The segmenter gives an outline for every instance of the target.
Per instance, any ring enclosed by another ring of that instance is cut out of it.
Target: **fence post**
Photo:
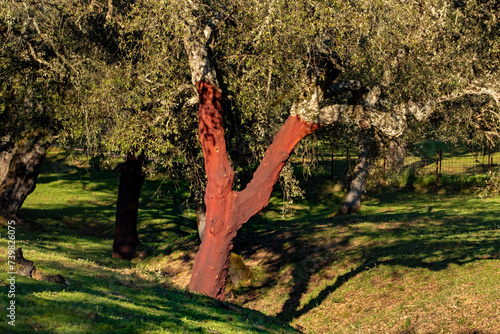
[[[441,175],[442,171],[442,160],[443,158],[442,153],[442,149],[441,147],[439,154],[439,172]]]
[[[394,167],[395,169],[394,165],[395,157],[396,146],[395,141],[392,145],[392,155],[391,164],[390,168],[393,173],[394,171]]]
[[[437,153],[436,164],[435,179],[436,177],[436,188],[438,185],[439,169],[440,156],[438,151]]]
[[[331,178],[333,181],[334,177],[334,144],[332,141],[331,146]]]

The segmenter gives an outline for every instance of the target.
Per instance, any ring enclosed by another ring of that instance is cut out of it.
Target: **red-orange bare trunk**
[[[225,299],[225,285],[233,240],[239,228],[252,216],[268,204],[272,190],[281,170],[295,146],[302,138],[318,129],[320,125],[305,122],[296,116],[290,116],[275,137],[273,142],[267,150],[263,159],[252,180],[244,190],[240,192],[232,191],[233,179],[233,171],[227,158],[223,127],[222,114],[221,94],[212,84],[205,82],[199,82],[197,86],[199,94],[200,107],[199,112],[199,133],[205,160],[205,168],[207,175],[207,185],[205,199],[207,208],[206,215],[206,224],[202,243],[196,256],[189,289],[219,299]]]

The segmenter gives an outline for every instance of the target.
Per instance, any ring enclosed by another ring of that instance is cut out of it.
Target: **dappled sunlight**
[[[283,197],[277,188],[269,206],[243,226],[234,242],[234,251],[240,255],[253,273],[253,279],[228,288],[230,305],[188,293],[185,289],[189,281],[195,254],[200,244],[194,208],[188,203],[189,194],[185,184],[163,179],[146,180],[140,200],[138,229],[143,257],[128,261],[111,258],[118,174],[90,171],[92,179],[80,180],[79,172],[72,172],[67,180],[62,179],[64,168],[58,167],[62,174],[51,172],[40,184],[21,212],[24,219],[33,219],[44,227],[39,231],[19,231],[16,238],[26,257],[47,274],[61,274],[72,285],[62,286],[19,277],[19,288],[23,293],[18,302],[28,306],[29,313],[23,320],[30,329],[53,327],[55,334],[78,330],[129,331],[139,318],[150,329],[179,328],[186,332],[199,332],[206,322],[215,330],[268,332],[260,327],[278,319],[303,329],[308,327],[320,332],[352,325],[358,331],[390,332],[404,325],[409,317],[420,328],[432,331],[440,327],[431,321],[427,325],[422,321],[435,312],[438,322],[448,316],[457,324],[464,322],[480,328],[491,328],[485,323],[500,309],[492,288],[498,285],[492,278],[499,269],[500,251],[500,222],[498,218],[499,197],[481,197],[469,194],[410,193],[404,190],[381,193],[367,193],[362,209],[357,215],[329,217],[342,198],[342,190],[332,181],[320,183],[312,176],[305,185],[305,198],[295,200],[283,217],[282,207]],[[6,253],[6,240],[0,240],[0,252]],[[229,317],[242,322],[228,321]],[[250,325],[242,326],[249,318]]]
[[[386,268],[371,275],[389,286],[383,290],[394,299],[398,294],[383,276],[397,268],[397,277],[406,280],[417,279],[421,275],[432,277],[453,268],[461,273],[466,271],[465,267],[489,261],[498,268],[500,256],[500,222],[498,218],[498,197],[483,199],[462,195],[405,194],[397,193],[390,197],[372,197],[364,205],[369,207],[357,215],[326,218],[319,218],[315,209],[304,208],[310,218],[305,217],[293,220],[254,218],[238,237],[236,246],[248,259],[249,264],[262,253],[267,253],[266,260],[260,262],[261,280],[267,279],[269,286],[254,282],[233,299],[246,306],[263,310],[298,325],[317,319],[323,323],[333,321],[339,322],[338,314],[325,311],[335,305],[342,291],[364,283],[359,279],[376,268]],[[359,312],[343,311],[347,321],[353,321],[352,316]],[[493,297],[491,292],[483,297],[485,307]],[[286,298],[272,301],[273,296],[288,294]],[[402,294],[401,298],[419,298],[417,289],[412,297]],[[350,296],[351,302],[357,304],[356,297]],[[320,206],[316,209],[321,213],[325,210]],[[382,312],[390,312],[385,305]],[[299,210],[295,215],[302,216]]]

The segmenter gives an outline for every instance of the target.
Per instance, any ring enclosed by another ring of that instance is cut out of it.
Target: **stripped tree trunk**
[[[230,256],[230,261],[228,267],[228,274],[231,280],[232,285],[235,286],[241,281],[245,281],[251,278],[252,276],[250,269],[245,265],[240,255],[239,255],[231,251]],[[197,224],[200,240],[203,240],[203,235],[206,224],[206,209],[204,205],[195,200],[195,204],[197,219]]]
[[[33,132],[29,137],[15,143],[13,148],[11,147],[2,153],[2,157],[0,169],[4,175],[3,180],[0,185],[0,215],[7,218],[17,218],[18,212],[28,195],[34,191],[36,186],[36,181],[40,171],[42,163],[46,155],[46,151],[53,141],[53,137],[44,135],[39,132]]]
[[[112,256],[116,258],[127,259],[131,260],[134,255],[136,247],[140,244],[137,228],[139,200],[142,186],[144,181],[144,176],[142,169],[146,160],[143,155],[135,156],[128,153],[125,163],[122,165],[116,210],[116,221]]]
[[[337,215],[343,215],[352,214],[358,212],[361,207],[361,198],[365,184],[376,155],[374,151],[376,149],[374,140],[363,130],[360,135],[359,150],[359,158],[354,170],[352,179],[350,183],[345,197],[344,198],[343,202],[337,212]]]
[[[199,133],[205,160],[205,168],[207,175],[207,186],[205,196],[206,210],[206,224],[201,245],[195,259],[190,285],[190,290],[220,299],[225,299],[225,284],[228,274],[228,269],[233,240],[237,232],[247,220],[268,204],[273,187],[283,167],[296,144],[304,137],[319,128],[319,124],[304,122],[297,116],[290,116],[275,137],[273,142],[267,150],[260,165],[254,174],[253,178],[243,191],[237,192],[232,190],[233,180],[233,172],[227,156],[224,135],[222,116],[221,94],[213,84],[204,81],[197,83],[200,107],[199,112]]]

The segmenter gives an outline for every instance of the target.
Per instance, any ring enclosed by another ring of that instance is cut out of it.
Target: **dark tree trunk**
[[[6,149],[0,153],[0,169],[3,180],[0,178],[0,215],[7,218],[17,218],[18,212],[28,195],[32,193],[36,187],[36,181],[40,171],[42,163],[46,155],[46,151],[53,141],[53,137],[49,136],[45,136],[38,132],[34,132],[28,137],[12,145],[4,146]]]
[[[200,248],[195,257],[195,261],[190,282],[190,291],[202,293],[218,299],[225,299],[225,285],[228,274],[228,269],[233,240],[237,232],[246,221],[268,204],[273,187],[283,167],[296,144],[304,137],[318,129],[319,125],[302,121],[298,116],[290,116],[275,137],[273,142],[266,152],[263,159],[250,182],[242,192],[232,191],[233,177],[233,172],[227,156],[224,135],[222,116],[221,94],[212,84],[202,81],[197,83],[200,107],[199,112],[199,133],[205,160],[205,168],[207,175],[207,185],[205,194],[206,214],[206,223]]]
[[[365,132],[361,132],[359,146],[359,156],[357,165],[355,167],[352,178],[345,196],[343,202],[337,212],[337,215],[345,215],[357,213],[361,207],[361,199],[364,187],[371,168],[373,164],[376,153],[375,141],[371,137],[370,135]]]
[[[113,257],[130,260],[135,254],[135,249],[140,243],[137,228],[139,200],[142,186],[144,181],[144,175],[142,169],[146,161],[143,155],[137,157],[133,155],[129,154],[121,168],[121,174],[119,184],[118,196],[116,210],[116,219],[114,240],[113,247]]]

